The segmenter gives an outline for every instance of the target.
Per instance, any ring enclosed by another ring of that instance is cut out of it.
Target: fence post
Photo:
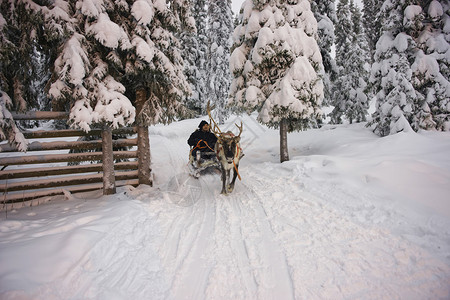
[[[141,124],[137,121],[138,147],[138,179],[140,184],[152,185],[151,173],[150,162],[151,164],[150,150],[149,137],[148,126]],[[146,90],[142,88],[138,88],[136,91],[136,115],[139,116],[147,99],[146,94]]]
[[[115,176],[114,167],[113,149],[112,142],[112,128],[106,125],[102,131],[102,154],[103,176],[103,194],[106,195],[115,194],[116,192]]]

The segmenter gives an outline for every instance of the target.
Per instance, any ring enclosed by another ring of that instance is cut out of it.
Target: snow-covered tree
[[[0,70],[1,74],[0,81],[1,87],[4,92],[8,94],[12,101],[12,107],[15,111],[24,112],[28,109],[27,101],[31,101],[29,96],[31,92],[29,88],[32,78],[31,78],[33,46],[36,42],[38,31],[42,23],[42,16],[39,12],[33,13],[28,5],[21,1],[2,1],[0,4],[0,12],[2,17],[0,19],[0,40],[1,44],[0,49]]]
[[[315,0],[311,2],[311,8],[318,23],[318,42],[322,57],[324,69],[323,79],[324,87],[324,98],[323,105],[331,104],[333,84],[337,77],[337,72],[338,72],[335,60],[331,55],[331,48],[335,41],[335,29],[334,24],[337,24],[337,19],[334,0]]]
[[[191,90],[184,74],[184,64],[180,49],[181,45],[177,36],[184,30],[195,31],[195,21],[190,15],[190,5],[188,0],[158,0],[153,2],[151,9],[140,8],[141,2],[134,2],[131,10],[133,19],[129,20],[127,31],[133,46],[127,53],[129,58],[125,63],[125,82],[128,89],[139,91],[136,95],[136,103],[140,102],[139,96],[145,97],[145,102],[138,118],[139,122],[146,124],[167,123],[186,113],[183,101]]]
[[[265,0],[248,0],[244,2],[239,24],[233,33],[234,44],[230,62],[230,68],[234,78],[230,90],[230,104],[248,112],[259,110],[258,120],[262,123],[275,128],[280,128],[280,155],[281,161],[289,160],[287,145],[287,131],[300,130],[317,125],[318,120],[322,117],[320,108],[323,97],[323,84],[319,75],[323,70],[322,59],[317,42],[317,22],[310,8],[310,2],[306,0],[297,1]]]
[[[129,99],[124,95],[125,87],[119,82],[120,78],[116,76],[106,58],[119,47],[123,50],[131,48],[131,44],[126,33],[119,25],[111,21],[110,13],[113,9],[117,9],[113,2],[99,1],[89,5],[85,2],[77,1],[74,9],[68,4],[64,8],[73,26],[65,27],[70,30],[67,38],[63,42],[54,65],[54,74],[49,93],[53,100],[54,104],[63,102],[70,104],[70,112],[69,123],[88,132],[94,124],[106,125],[115,128],[127,125],[134,121],[135,110]]]
[[[8,95],[0,89],[0,141],[7,140],[11,145],[15,147],[20,151],[26,151],[28,143],[21,132],[16,125],[10,111],[12,106],[12,102]]]
[[[208,101],[214,104],[216,108],[214,111],[215,116],[219,123],[223,124],[225,120],[229,115],[229,111],[226,107],[228,94],[231,81],[229,62],[231,43],[231,34],[233,30],[233,25],[231,4],[231,0],[209,0],[208,11],[208,56],[207,73]]]
[[[207,5],[206,0],[192,0],[192,15],[195,21],[196,31],[189,30],[182,33],[180,38],[181,40],[182,56],[185,63],[184,72],[192,90],[192,94],[186,97],[184,101],[187,107],[198,114],[202,114],[206,106],[208,90],[207,89],[208,80],[207,71],[207,54],[208,50],[207,23]]]
[[[373,63],[377,41],[378,41],[381,35],[381,28],[380,17],[381,7],[384,1],[378,0],[363,0],[363,18],[362,20],[370,52],[370,63]]]
[[[336,81],[334,87],[332,104],[334,108],[331,114],[331,122],[337,124],[342,123],[342,117],[346,109],[346,103],[348,99],[348,93],[352,84],[347,80],[345,67],[349,62],[348,57],[353,45],[353,26],[349,0],[340,0],[337,7],[338,20],[337,20],[335,33],[336,35],[336,60],[338,67],[339,77]]]
[[[36,89],[37,76],[41,75],[40,70],[41,65],[36,63],[36,49],[47,43],[51,43],[53,39],[51,34],[45,35],[44,29],[50,25],[45,22],[44,15],[40,9],[35,9],[41,7],[30,1],[0,1],[0,73],[1,113],[0,120],[3,133],[0,134],[2,140],[6,138],[14,145],[18,146],[21,151],[26,150],[26,142],[12,118],[10,111],[23,112],[38,108],[38,99],[42,92],[43,83],[41,80],[40,89]]]
[[[412,83],[412,78],[413,72],[411,66],[417,46],[415,41],[412,36],[421,26],[422,19],[420,6],[414,5],[414,1],[410,0],[386,0],[383,5],[381,11],[381,21],[383,32],[377,44],[375,55],[375,61],[372,66],[371,75],[371,81],[376,92],[376,111],[373,115],[373,120],[368,124],[373,126],[373,131],[381,136],[384,136],[402,131],[406,131],[411,130],[412,121],[414,118],[414,109],[418,99],[418,95]]]
[[[86,130],[94,123],[107,124],[112,127],[123,126],[134,121],[135,114],[132,102],[140,108],[138,119],[141,124],[154,124],[160,122],[170,122],[183,111],[181,101],[190,90],[183,72],[183,61],[180,54],[180,44],[174,33],[180,32],[183,26],[193,28],[194,24],[189,15],[189,4],[184,0],[135,1],[104,0],[93,2],[80,1],[75,3],[75,11],[67,10],[72,25],[55,63],[55,77],[50,90],[51,97],[58,100],[70,100],[74,103],[71,110],[70,120],[73,124]]]
[[[427,129],[433,129],[445,131],[450,131],[450,58],[448,54],[450,51],[450,6],[448,1],[438,1],[434,0],[422,5],[422,12],[424,15],[424,25],[416,37],[418,49],[416,53],[415,60],[412,66],[413,76],[413,85],[418,93],[418,97],[415,106],[415,115],[412,121],[412,127],[416,130],[420,128]]]
[[[361,13],[358,7],[355,6],[352,0],[341,0],[338,5],[338,22],[336,28],[336,59],[339,70],[339,76],[335,83],[333,98],[334,109],[330,115],[332,123],[341,123],[343,115],[348,119],[351,124],[354,121],[358,122],[365,121],[368,107],[368,98],[365,91],[368,72],[365,64],[368,59],[367,43],[365,38],[361,20]]]

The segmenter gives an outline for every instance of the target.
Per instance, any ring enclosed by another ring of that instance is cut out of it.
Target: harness
[[[241,181],[241,177],[239,173],[238,169],[235,162],[235,159],[238,158],[240,153],[241,149],[237,143],[236,146],[236,150],[235,155],[233,159],[233,162],[234,168],[240,181]],[[219,142],[218,144],[217,150],[216,152],[216,156],[219,161],[220,161],[220,159],[219,154],[221,150],[222,152],[222,146]],[[235,135],[231,133],[230,135],[233,136]]]
[[[196,149],[196,148],[201,149],[208,148],[213,152],[215,151],[209,146],[207,142],[203,140],[199,140],[197,144],[194,148],[191,149],[190,154],[192,154],[192,151]],[[200,143],[203,142],[205,143],[205,146],[201,147],[203,146],[200,146]]]

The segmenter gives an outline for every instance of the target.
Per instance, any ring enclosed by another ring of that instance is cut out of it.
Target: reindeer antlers
[[[212,132],[215,134],[217,138],[221,138],[223,134],[215,121],[212,117],[211,114],[211,110],[210,101],[208,101],[207,106],[207,112],[210,119],[214,126],[211,126]],[[241,120],[241,124],[240,126],[236,124],[235,124],[236,126],[239,130],[239,135],[236,137],[240,137],[243,130],[243,124]],[[211,108],[214,109],[214,106]]]
[[[240,137],[243,130],[243,124],[241,120],[241,126],[238,126],[236,123],[235,125],[239,130],[238,138],[239,137]]]
[[[215,126],[211,126],[212,132],[216,135],[217,139],[222,133],[219,127],[212,117],[211,114],[211,110],[210,101],[208,101],[207,106],[207,112],[209,117],[211,121],[214,125]],[[214,108],[215,107],[211,108],[214,109]]]

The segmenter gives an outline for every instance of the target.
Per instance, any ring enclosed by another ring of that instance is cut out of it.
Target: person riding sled
[[[187,142],[192,147],[192,157],[195,159],[197,155],[195,154],[200,151],[201,153],[208,152],[214,152],[215,143],[217,142],[217,138],[210,130],[210,125],[207,121],[202,120],[199,125],[197,130],[192,133],[189,138]]]

